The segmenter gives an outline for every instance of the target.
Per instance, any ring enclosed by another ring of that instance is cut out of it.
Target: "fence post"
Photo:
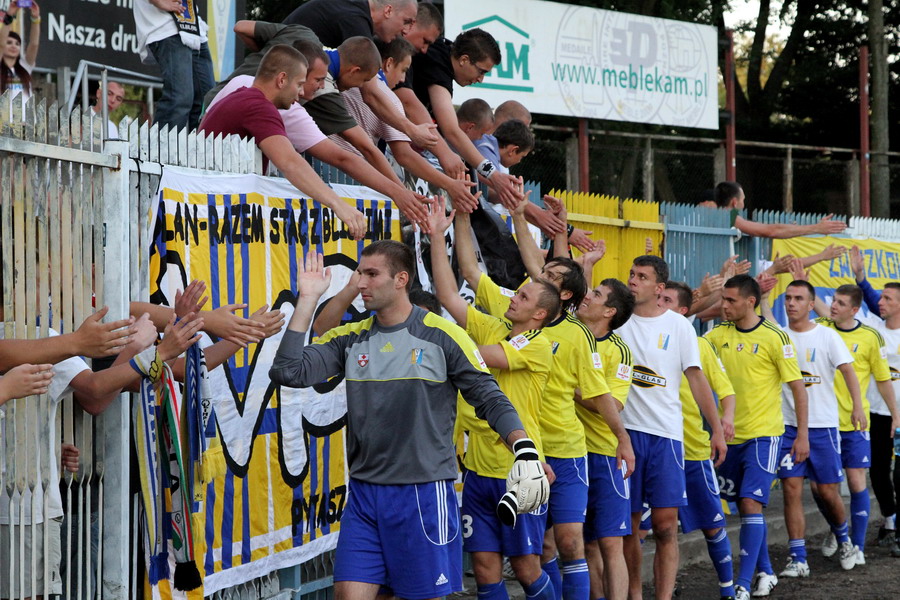
[[[118,401],[111,404],[103,414],[96,418],[98,437],[105,445],[105,493],[103,498],[104,530],[102,565],[102,580],[103,598],[125,600],[129,595],[130,548],[129,535],[132,528],[130,514],[129,489],[129,445],[130,403],[128,395],[122,395]],[[129,313],[130,291],[130,267],[139,268],[138,264],[132,265],[135,254],[131,247],[129,217],[128,169],[127,165],[129,144],[125,141],[111,140],[104,146],[104,153],[120,156],[119,169],[104,169],[102,205],[104,246],[102,259],[104,294],[104,300],[110,309],[106,320],[126,318]],[[134,214],[134,218],[146,218],[145,215]]]
[[[860,215],[860,162],[855,153],[852,158],[847,163],[846,182],[846,186],[848,202],[846,208],[846,214],[851,215]]]
[[[792,147],[788,146],[786,158],[784,159],[783,180],[783,208],[784,212],[793,212],[793,172]]]
[[[568,190],[574,190],[579,189],[580,185],[579,178],[579,142],[577,134],[566,139],[565,144],[566,168],[566,185]]]
[[[652,140],[648,137],[645,141],[644,155],[643,160],[643,178],[644,200],[649,201],[654,201],[654,151],[652,145]]]
[[[710,187],[714,187],[718,183],[726,180],[726,152],[723,145],[720,145],[713,150],[713,164],[714,180],[710,183]]]

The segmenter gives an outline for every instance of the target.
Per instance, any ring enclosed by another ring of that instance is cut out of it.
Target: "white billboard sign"
[[[451,40],[460,32],[477,27],[491,33],[500,45],[503,60],[484,79],[483,83],[456,89],[453,101],[458,103],[471,98],[482,98],[494,106],[506,100],[517,100],[535,113],[714,129],[718,129],[717,31],[714,27],[632,14],[536,0],[446,0],[446,34]]]

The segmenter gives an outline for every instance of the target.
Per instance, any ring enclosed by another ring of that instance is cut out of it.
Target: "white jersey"
[[[808,398],[808,428],[837,428],[839,424],[838,402],[834,390],[834,377],[842,377],[836,372],[839,365],[853,363],[853,358],[837,332],[830,328],[817,324],[810,331],[798,332],[788,327],[782,329],[788,334],[796,349],[797,359],[802,375]],[[782,384],[782,408],[785,425],[797,426],[794,398],[790,388],[787,384]]]
[[[882,319],[872,325],[884,338],[891,378],[894,389],[895,399],[900,393],[900,329],[890,329]],[[871,379],[866,395],[869,400],[871,413],[886,416],[891,415],[877,387],[874,377],[870,375]]]
[[[700,367],[699,351],[696,334],[686,318],[672,311],[667,311],[660,316],[649,318],[633,315],[616,333],[624,340],[631,350],[633,358],[632,383],[625,408],[621,414],[625,428],[676,440],[683,441],[683,418],[679,393],[683,372],[690,367]]]

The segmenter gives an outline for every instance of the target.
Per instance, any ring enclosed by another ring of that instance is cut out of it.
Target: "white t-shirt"
[[[54,374],[48,392],[50,400],[50,414],[43,416],[50,420],[49,441],[41,440],[38,444],[38,454],[36,458],[39,473],[45,463],[49,467],[48,500],[48,517],[52,519],[62,517],[64,513],[59,488],[59,474],[56,453],[57,445],[55,427],[57,407],[63,396],[71,391],[69,385],[76,375],[91,368],[80,358],[74,357],[53,365]],[[38,505],[32,518],[32,493],[26,486],[22,500],[25,504],[25,523],[39,524],[44,521],[43,509],[44,497],[43,491],[39,485],[35,487],[34,499]],[[10,525],[9,499],[4,492],[0,492],[0,525]],[[4,454],[4,449],[0,445],[0,468],[7,472],[6,463],[8,459]],[[11,519],[13,524],[19,524],[19,504],[17,500]],[[55,331],[50,329],[50,336],[60,335]],[[53,451],[49,457],[45,455],[51,447]],[[14,492],[14,496],[18,501],[18,492]]]
[[[836,377],[843,377],[836,372],[839,365],[852,363],[853,359],[842,339],[833,329],[817,324],[811,330],[804,332],[797,332],[788,327],[782,329],[788,334],[796,349],[797,359],[802,374],[808,397],[808,427],[813,428],[834,428],[839,426],[838,405],[834,390],[834,381]],[[794,398],[789,385],[782,384],[782,408],[785,425],[797,426]]]
[[[884,338],[890,372],[895,395],[895,400],[900,394],[900,329],[890,329],[882,319],[872,325]],[[886,416],[891,415],[877,387],[874,377],[870,375],[871,379],[867,394],[870,404],[870,413]]]
[[[696,334],[687,319],[671,310],[657,317],[648,318],[634,315],[616,332],[626,343],[631,350],[633,359],[632,384],[626,405],[620,416],[626,428],[676,440],[683,441],[683,418],[679,393],[683,372],[690,367],[701,367]]]
[[[133,0],[133,9],[139,52],[142,62],[153,65],[156,61],[147,46],[151,43],[179,34],[179,30],[171,13],[162,10],[156,7],[148,0]],[[200,39],[201,43],[207,42],[208,26],[203,19],[199,18]]]
[[[298,152],[305,152],[311,147],[326,139],[326,137],[317,126],[304,107],[295,102],[289,109],[279,111],[285,126],[287,137]],[[219,101],[239,89],[252,86],[255,77],[248,75],[238,75],[231,79],[225,86],[214,98],[206,108],[207,111]]]
[[[7,89],[10,93],[11,98],[18,97],[22,107],[22,113],[24,117],[25,103],[32,97],[33,88],[35,83],[32,78],[31,89],[26,89],[21,82],[8,83]],[[33,73],[34,66],[27,61],[25,57],[25,46],[23,45],[21,49],[20,60],[20,64],[29,74]],[[12,116],[12,103],[10,106],[10,119]],[[3,68],[6,68],[4,64]]]

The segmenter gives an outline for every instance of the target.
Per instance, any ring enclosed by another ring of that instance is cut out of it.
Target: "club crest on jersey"
[[[420,348],[416,348],[412,350],[411,357],[411,364],[422,364],[424,349]]]
[[[853,344],[851,350],[854,353],[856,353],[859,347],[859,344]]]
[[[737,343],[736,350],[737,352],[741,352],[743,350],[744,346],[744,344],[743,343],[739,343],[738,345]]]
[[[752,347],[752,352],[753,354],[757,354],[759,349],[759,344],[753,344]]]
[[[644,388],[657,387],[666,387],[666,379],[648,367],[641,365],[634,365],[632,371],[632,381],[634,385]]]
[[[669,344],[670,338],[670,334],[661,333],[658,340],[658,348],[663,350],[667,350]]]
[[[814,348],[807,348],[806,351],[806,362],[810,363],[814,363],[815,361],[816,353],[816,349]]]
[[[556,355],[559,346],[559,342],[555,341],[553,342],[552,343],[552,354]]]
[[[361,367],[365,367],[369,362],[369,358],[368,354],[359,354],[357,360],[358,365]]]

